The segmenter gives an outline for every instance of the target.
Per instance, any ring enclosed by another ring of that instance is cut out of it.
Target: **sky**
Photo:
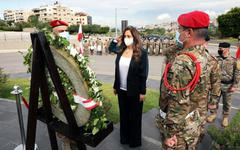
[[[120,20],[128,20],[128,25],[139,26],[150,25],[163,23],[164,22],[175,21],[180,14],[185,13],[196,10],[204,11],[208,13],[211,17],[215,17],[221,14],[225,13],[234,7],[240,7],[240,0],[58,0],[61,5],[71,7],[77,12],[85,12],[92,16],[93,23],[95,24],[106,25],[111,27],[115,27],[115,10],[117,7],[117,16],[118,26],[120,26]],[[49,4],[53,4],[56,0],[9,0],[0,0],[0,18],[3,19],[3,11],[7,9],[15,10],[18,9],[30,10],[34,8],[37,8],[41,5]]]

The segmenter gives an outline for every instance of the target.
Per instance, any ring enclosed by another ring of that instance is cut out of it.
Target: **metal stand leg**
[[[25,146],[26,140],[24,126],[22,111],[21,104],[21,96],[22,90],[20,90],[19,86],[16,85],[12,88],[14,88],[14,91],[11,92],[11,94],[16,95],[16,103],[18,115],[20,129],[21,139],[22,144],[18,145],[14,150],[25,150],[26,148],[26,144]],[[37,145],[35,143],[35,150],[37,149]]]

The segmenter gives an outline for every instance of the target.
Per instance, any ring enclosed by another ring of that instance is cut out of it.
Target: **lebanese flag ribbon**
[[[76,94],[73,94],[74,98],[74,102],[80,104],[85,108],[88,110],[90,110],[98,106],[102,106],[102,102],[100,101],[97,102],[97,103],[93,100],[95,99],[88,99],[80,96]]]
[[[236,58],[240,59],[240,44],[239,46],[236,54]]]
[[[27,109],[29,109],[29,106],[25,98],[22,96],[22,100]]]
[[[83,52],[83,44],[82,43],[83,39],[82,26],[82,22],[80,19],[79,26],[78,36],[79,46],[79,53],[82,54]]]

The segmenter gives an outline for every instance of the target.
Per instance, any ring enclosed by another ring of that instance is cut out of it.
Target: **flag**
[[[236,54],[236,58],[240,59],[240,44],[239,46]]]
[[[83,41],[83,37],[82,28],[82,23],[80,19],[79,26],[78,36],[79,46],[79,53],[82,54],[83,54],[83,43],[82,45]]]
[[[76,94],[73,94],[74,98],[74,102],[80,104],[85,108],[88,110],[90,110],[98,106],[102,106],[102,102],[101,101],[97,101],[97,103],[93,100],[95,99],[88,99],[80,96]]]

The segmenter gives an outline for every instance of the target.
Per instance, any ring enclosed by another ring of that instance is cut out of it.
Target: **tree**
[[[140,34],[145,35],[151,35],[156,34],[160,36],[165,34],[165,29],[163,28],[157,28],[153,29],[147,29]]]
[[[115,32],[116,31],[114,27],[113,29],[112,27],[111,32]],[[121,30],[117,29],[118,32],[121,32],[119,31]]]
[[[45,29],[50,30],[51,30],[50,22],[49,21],[47,22],[43,22],[39,21],[37,25],[35,26],[36,28],[41,30],[45,28]]]
[[[238,7],[234,7],[236,8],[233,8],[228,12],[225,14],[218,16],[217,20],[219,24],[219,26],[218,28],[221,33],[221,36],[224,37],[233,37],[237,38],[240,34],[240,24],[239,26],[240,20],[240,8]]]
[[[72,25],[68,27],[68,30],[70,34],[77,33],[79,28],[79,25]]]
[[[100,30],[100,34],[105,34],[109,32],[110,28],[108,27],[101,27]]]
[[[83,33],[88,34],[105,34],[109,32],[109,27],[102,27],[99,25],[93,24],[95,25],[84,25],[82,26],[83,32]],[[68,27],[68,29],[71,34],[73,33],[77,33],[79,28],[79,25],[72,25]]]
[[[32,15],[28,17],[28,22],[34,27],[36,27],[38,25],[39,21],[39,17],[35,15]]]
[[[6,26],[7,25],[5,21],[0,19],[0,26]]]
[[[15,26],[18,26],[22,28],[26,28],[31,27],[31,24],[27,22],[22,21],[20,22],[15,23]]]
[[[10,26],[12,26],[14,22],[15,21],[7,21],[7,25]]]

